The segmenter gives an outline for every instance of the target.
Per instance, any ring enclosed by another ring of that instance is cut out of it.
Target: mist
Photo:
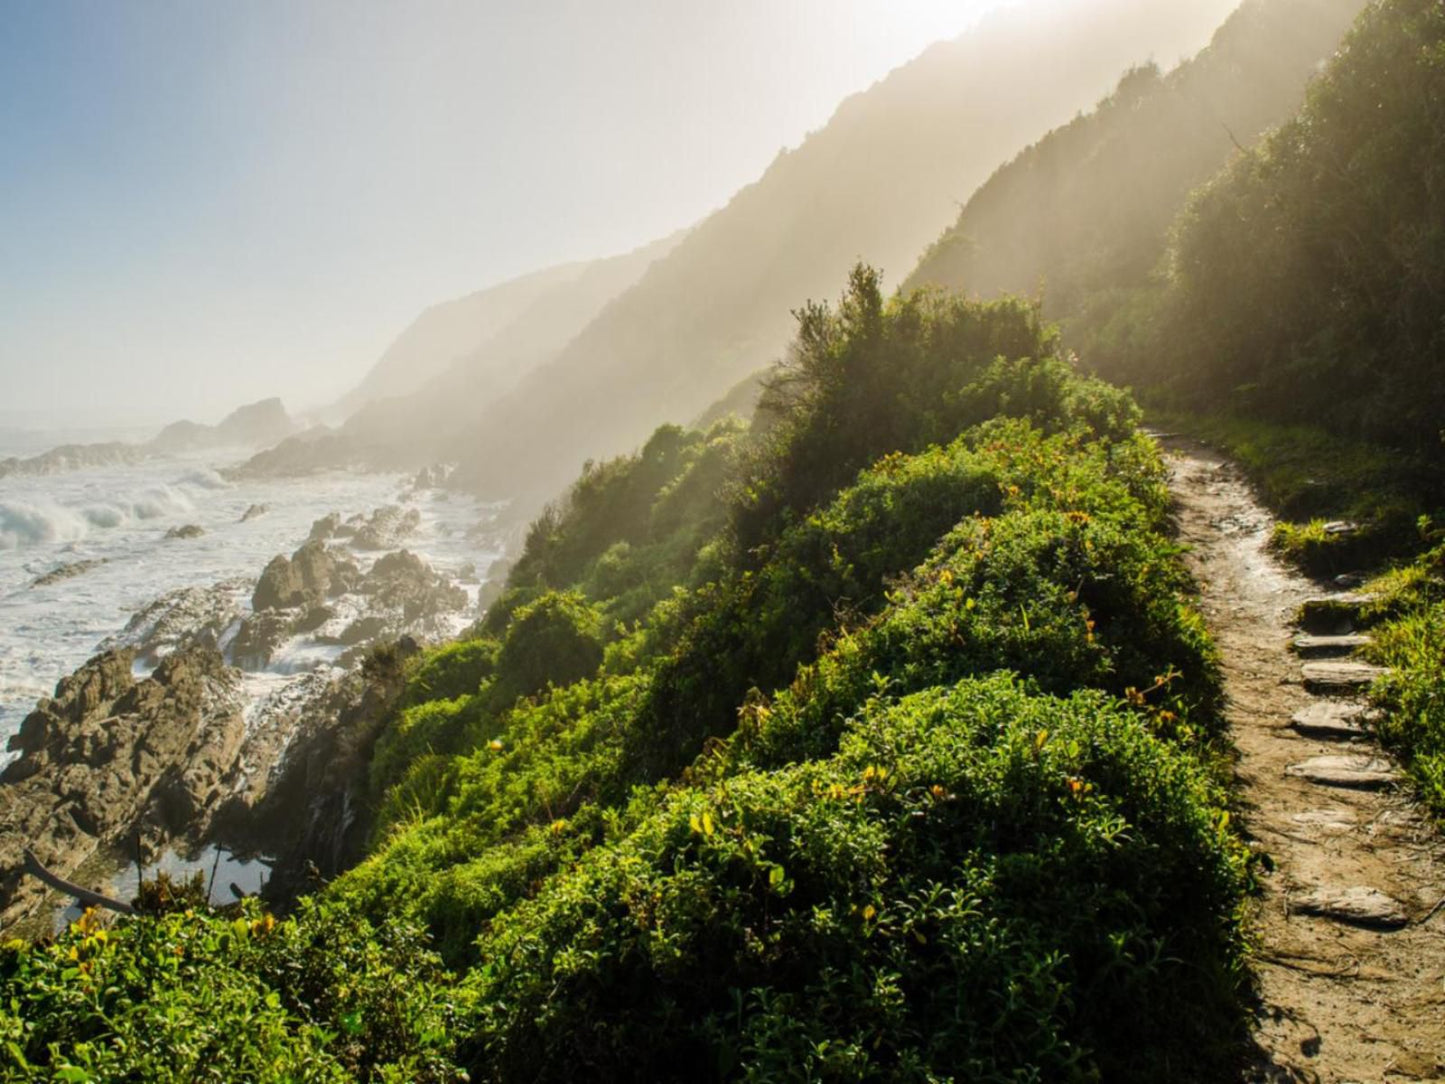
[[[159,424],[184,416],[212,422],[240,403],[275,394],[301,409],[331,401],[357,381],[399,332],[425,307],[541,267],[629,251],[697,222],[828,119],[838,103],[937,41],[966,30],[995,3],[753,2],[716,7],[635,1],[606,8],[573,2],[527,5],[258,4],[204,9],[172,2],[121,6],[8,4],[0,44],[0,234],[0,370],[8,406],[37,424]],[[1139,23],[1137,51],[1169,63],[1202,41],[1227,4],[1182,4],[1162,37],[1156,14]],[[1079,4],[1021,5],[1044,23]]]

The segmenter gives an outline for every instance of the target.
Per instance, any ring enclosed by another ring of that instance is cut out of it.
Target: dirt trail
[[[1305,688],[1304,661],[1291,650],[1297,609],[1307,599],[1331,593],[1283,566],[1265,549],[1272,521],[1232,464],[1197,444],[1168,439],[1181,540],[1190,547],[1187,559],[1202,588],[1201,607],[1222,654],[1244,828],[1275,863],[1253,915],[1260,997],[1248,1083],[1295,1081],[1334,1083],[1445,1079],[1445,905],[1445,853],[1440,834],[1422,817],[1368,733],[1350,734],[1356,720],[1309,728],[1307,737],[1290,723],[1298,712],[1347,717],[1359,693],[1334,688],[1328,701]],[[1309,648],[1329,652],[1358,641],[1328,639]],[[1318,757],[1348,757],[1347,761],[1314,761]]]

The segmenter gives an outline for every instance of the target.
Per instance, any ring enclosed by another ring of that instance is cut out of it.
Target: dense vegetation
[[[1287,519],[1276,536],[1281,549],[1313,572],[1329,575],[1368,569],[1388,557],[1401,563],[1376,582],[1374,657],[1395,669],[1375,692],[1387,712],[1380,734],[1403,757],[1428,801],[1445,813],[1445,657],[1442,653],[1440,522],[1445,522],[1445,386],[1439,363],[1445,340],[1445,107],[1445,8],[1429,0],[1380,0],[1367,8],[1327,69],[1312,83],[1304,110],[1193,196],[1176,224],[1165,281],[1133,340],[1147,347],[1124,365],[1192,426],[1216,436],[1242,460]],[[1354,519],[1355,532],[1328,533],[1325,520]]]
[[[998,170],[964,205],[956,222],[925,252],[909,283],[934,284],[987,297],[1041,293],[1046,314],[1063,325],[1072,346],[1089,362],[1119,372],[1118,356],[1141,306],[1147,307],[1156,288],[1154,275],[1168,247],[1171,226],[1189,194],[1224,167],[1238,146],[1252,144],[1263,132],[1287,120],[1300,107],[1308,80],[1336,46],[1365,0],[1246,0],[1217,31],[1207,49],[1165,74],[1153,63],[1131,70],[1094,110],[1057,129]],[[1173,365],[1172,350],[1156,359]]]
[[[587,466],[566,496],[535,521],[504,592],[471,636],[416,658],[370,762],[370,856],[288,917],[175,911],[100,928],[89,918],[50,943],[0,949],[0,1067],[10,1078],[199,1077],[274,1079],[574,1079],[1216,1080],[1227,1076],[1245,979],[1239,913],[1250,875],[1214,766],[1220,703],[1214,660],[1170,541],[1162,466],[1128,394],[1083,374],[1034,305],[916,292],[886,300],[876,272],[858,267],[840,304],[804,307],[790,355],[766,377],[754,422],[659,428],[637,453]],[[1445,13],[1428,0],[1382,0],[1369,7],[1299,115],[1179,207],[1217,140],[1184,141],[1106,243],[1073,212],[1058,246],[1012,250],[1058,271],[1059,297],[1094,323],[1092,364],[1137,378],[1181,422],[1229,444],[1290,519],[1278,542],[1315,572],[1335,574],[1413,549],[1373,584],[1374,656],[1395,670],[1375,691],[1389,710],[1381,735],[1405,757],[1427,797],[1445,814],[1445,552],[1438,513],[1441,311],[1439,170]],[[1238,43],[1224,34],[1192,74],[1134,73],[1101,111],[1023,158],[1033,193],[1051,190],[1050,146],[1082,155],[1097,172],[1060,206],[1088,207],[1134,151],[1162,138],[1196,80],[1224,85]],[[1171,200],[1179,210],[1162,279],[1147,279]],[[1371,521],[1357,534],[1323,532],[1322,519],[1345,511]],[[965,219],[1010,202],[998,186]],[[978,249],[969,276],[999,257]]]
[[[1127,395],[1075,372],[1033,307],[921,293],[885,301],[875,272],[858,268],[840,305],[806,308],[791,356],[770,378],[755,428],[725,421],[702,433],[664,427],[635,455],[587,467],[565,499],[536,521],[503,595],[473,636],[412,661],[406,691],[372,758],[373,853],[293,917],[173,915],[127,921],[106,934],[83,923],[50,946],[10,946],[0,961],[0,1058],[61,1078],[188,1071],[284,1078],[444,1079],[460,1066],[477,1079],[877,1078],[980,1081],[1214,1079],[1236,1033],[1243,972],[1238,914],[1249,871],[1210,765],[1219,714],[1214,660],[1169,541],[1163,469]]]
[[[1445,337],[1445,200],[1445,10],[1429,0],[1389,0],[1369,7],[1327,70],[1312,84],[1304,110],[1193,197],[1176,228],[1167,293],[1154,334],[1172,347],[1166,386],[1190,405],[1231,403],[1236,410],[1276,421],[1325,424],[1341,432],[1439,456],[1445,395],[1437,364]]]
[[[1439,654],[1434,587],[1441,573],[1435,543],[1445,490],[1445,382],[1440,376],[1445,280],[1441,161],[1445,161],[1445,10],[1427,0],[1383,0],[1367,5],[1323,72],[1314,72],[1361,4],[1259,0],[1241,7],[1202,54],[1165,77],[1150,67],[1133,71],[1095,112],[1057,131],[997,172],[926,255],[911,279],[989,294],[1042,289],[1046,311],[1062,321],[1067,340],[1096,371],[1138,385],[1156,424],[1220,443],[1243,466],[1281,520],[1274,539],[1279,552],[1321,578],[1367,571],[1393,559],[1403,566],[1380,582],[1376,655],[1397,669],[1379,693],[1390,712],[1384,735],[1409,763],[1428,798],[1445,810],[1440,757],[1445,735],[1437,707],[1445,661]],[[1248,148],[1270,123],[1281,126]],[[1356,530],[1326,530],[1342,519]]]

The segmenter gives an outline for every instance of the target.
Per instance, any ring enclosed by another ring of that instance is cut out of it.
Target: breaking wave
[[[15,549],[36,544],[79,541],[95,529],[111,529],[139,522],[192,511],[195,506],[184,493],[170,486],[157,485],[118,500],[93,503],[74,508],[43,500],[0,502],[0,549]]]

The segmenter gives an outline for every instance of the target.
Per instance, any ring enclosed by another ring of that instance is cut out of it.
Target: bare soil
[[[1290,650],[1298,607],[1306,599],[1330,592],[1280,563],[1267,547],[1272,521],[1236,468],[1217,453],[1191,442],[1163,439],[1170,454],[1180,540],[1189,547],[1186,559],[1201,586],[1200,607],[1221,651],[1235,761],[1236,792],[1243,828],[1272,865],[1250,915],[1258,993],[1254,1040],[1243,1082],[1316,1082],[1445,1081],[1445,849],[1440,832],[1415,804],[1403,779],[1379,790],[1325,785],[1288,770],[1317,756],[1385,757],[1370,736],[1304,737],[1290,727],[1291,716],[1321,699],[1305,689],[1301,660]],[[1375,923],[1342,905],[1337,915],[1312,913],[1334,897],[1395,913]]]

